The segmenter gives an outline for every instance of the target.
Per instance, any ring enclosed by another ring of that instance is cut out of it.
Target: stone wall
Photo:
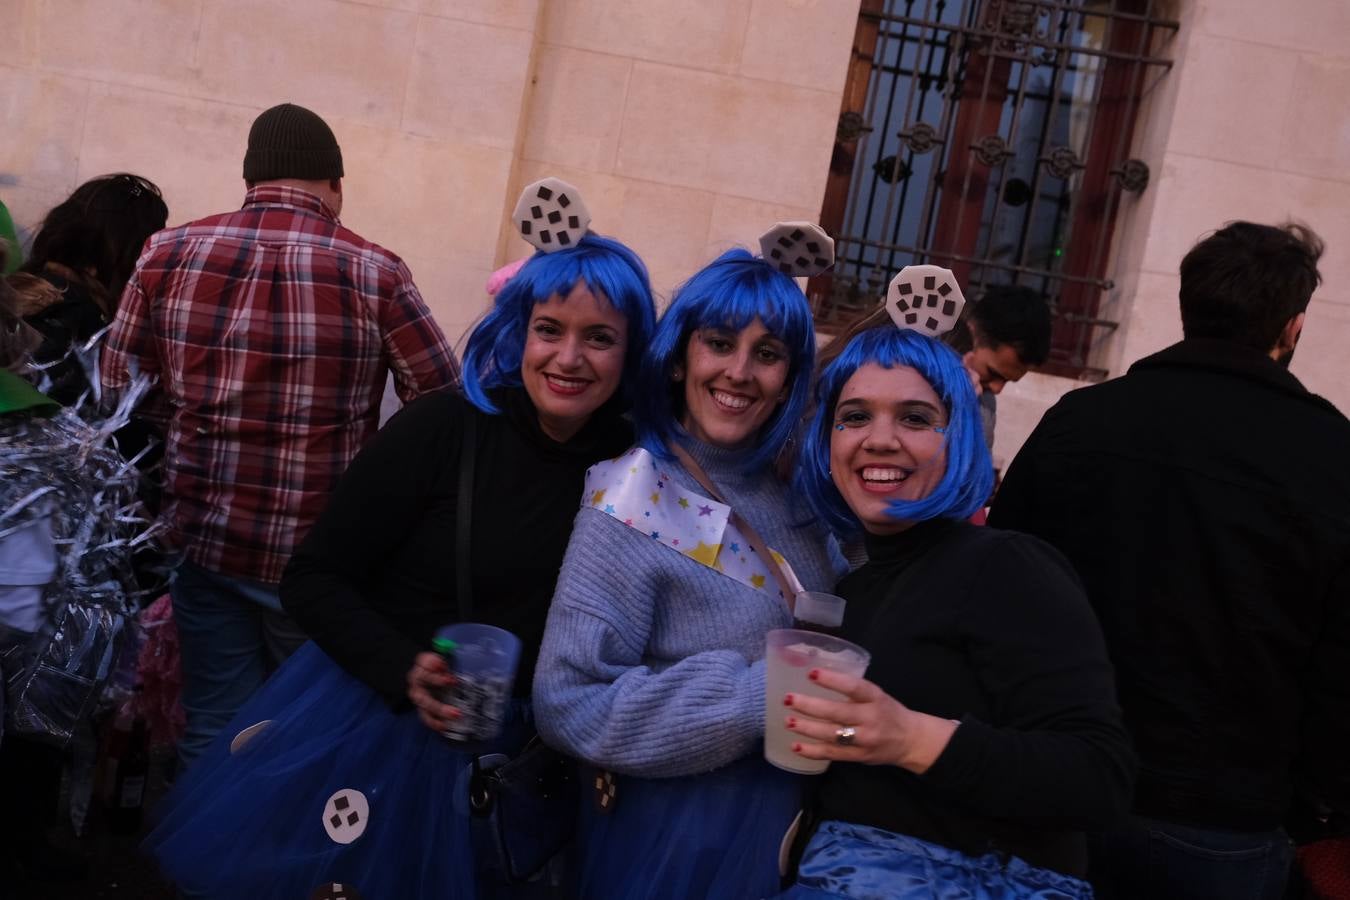
[[[0,103],[7,134],[0,146],[0,193],[21,225],[31,227],[80,181],[105,172],[130,169],[161,184],[175,223],[236,206],[243,191],[239,174],[248,124],[261,109],[284,99],[311,106],[334,125],[346,157],[346,224],[406,257],[447,334],[456,339],[484,307],[483,283],[495,267],[528,251],[506,219],[523,184],[556,173],[584,190],[598,229],[627,241],[644,256],[663,295],[719,251],[753,241],[775,219],[818,217],[859,0],[287,0],[6,0],[7,54],[0,66]],[[1259,0],[1170,0],[1182,30],[1161,51],[1177,61],[1172,71],[1148,84],[1133,154],[1151,163],[1152,185],[1122,203],[1105,315],[1122,325],[1103,337],[1095,357],[1114,373],[1180,337],[1176,269],[1185,250],[1207,231],[1232,218],[1305,220],[1327,239],[1324,275],[1293,370],[1311,387],[1350,411],[1350,235],[1350,7],[1342,0],[1303,0],[1295,6]],[[1046,407],[1075,382],[1032,375],[1003,395],[995,462],[1008,462]]]
[[[166,193],[171,225],[237,206],[242,196],[241,164],[249,123],[260,110],[288,100],[315,109],[334,127],[346,159],[344,223],[403,256],[448,335],[455,340],[485,307],[483,284],[494,268],[530,249],[510,231],[507,218],[522,185],[550,173],[574,182],[586,195],[597,229],[630,243],[646,260],[663,295],[719,250],[750,243],[779,217],[811,218],[818,214],[859,0],[286,0],[5,0],[5,29],[16,36],[0,65],[0,104],[7,130],[0,148],[0,197],[27,229],[82,180],[111,171],[129,170],[154,180]]]

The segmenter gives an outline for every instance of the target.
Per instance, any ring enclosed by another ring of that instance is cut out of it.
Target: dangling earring
[[[677,366],[672,370],[672,381],[677,382],[681,382],[684,378],[684,374],[681,367]]]

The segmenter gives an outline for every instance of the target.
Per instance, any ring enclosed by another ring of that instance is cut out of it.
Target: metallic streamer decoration
[[[49,528],[57,556],[56,578],[43,587],[41,624],[32,632],[0,623],[0,672],[5,688],[5,722],[8,730],[60,745],[68,743],[82,720],[91,713],[112,673],[136,644],[136,602],[142,593],[132,569],[132,555],[139,549],[154,544],[163,524],[151,520],[137,497],[139,471],[111,446],[110,436],[129,421],[131,411],[151,387],[150,379],[139,375],[121,396],[117,407],[106,419],[86,418],[69,408],[49,417],[19,415],[0,418],[0,540],[34,524]]]

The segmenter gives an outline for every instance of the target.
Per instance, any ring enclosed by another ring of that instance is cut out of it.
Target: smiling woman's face
[[[872,363],[860,366],[842,388],[833,414],[830,447],[831,477],[846,504],[870,534],[899,533],[913,524],[893,517],[887,512],[892,500],[918,501],[931,494],[946,472],[945,434],[935,429],[947,426],[947,416],[939,397],[919,371],[903,365],[888,369]]]
[[[757,317],[740,331],[717,328],[705,328],[694,331],[688,341],[684,363],[676,368],[675,377],[685,381],[685,410],[681,424],[695,438],[721,448],[734,449],[752,445],[761,428],[772,416],[783,399],[789,370],[789,352],[784,342],[770,332]]]
[[[553,440],[566,441],[579,431],[595,411],[614,395],[622,378],[627,334],[626,319],[603,298],[594,296],[583,283],[578,283],[564,300],[554,296],[534,306],[528,326],[521,364],[521,380],[536,409],[541,427]]]

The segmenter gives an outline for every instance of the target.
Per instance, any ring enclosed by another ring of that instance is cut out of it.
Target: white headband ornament
[[[818,225],[807,222],[779,222],[759,238],[763,258],[781,272],[791,277],[809,277],[820,274],[832,266],[834,261],[834,241]]]
[[[902,330],[909,329],[936,338],[951,330],[955,325],[965,305],[965,300],[954,274],[948,269],[933,265],[914,265],[903,268],[891,281],[887,291],[886,308],[895,325]]]
[[[540,251],[548,253],[572,247],[586,234],[591,220],[590,214],[577,188],[555,177],[548,177],[528,185],[523,191],[513,213],[513,218],[522,237]]]

